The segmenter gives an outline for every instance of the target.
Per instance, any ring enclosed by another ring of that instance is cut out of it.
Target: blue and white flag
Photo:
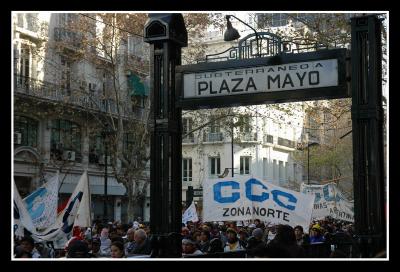
[[[35,228],[39,229],[43,229],[52,225],[55,223],[57,215],[58,194],[59,180],[59,172],[57,171],[56,175],[49,179],[49,181],[25,198],[24,199],[24,203],[30,215]]]
[[[312,218],[317,219],[321,219],[327,216],[337,219],[345,221],[354,222],[354,204],[347,200],[338,187],[335,183],[330,183],[322,185],[309,185],[302,183],[299,190],[303,193],[315,196],[313,208]]]
[[[182,224],[183,222],[186,226],[186,223],[189,221],[195,222],[199,221],[196,209],[194,202],[192,202],[192,204],[186,210],[182,216]]]
[[[33,239],[38,242],[47,242],[52,241],[55,248],[63,248],[67,242],[71,237],[72,231],[77,214],[85,192],[87,192],[86,186],[88,182],[86,170],[81,177],[64,210],[58,214],[57,218],[54,224],[44,229],[36,229],[33,224],[30,216],[14,184],[14,224],[20,224],[30,232]]]
[[[28,211],[27,210],[21,197],[16,186],[15,182],[13,182],[13,214],[14,220],[13,224],[14,228],[14,234],[18,237],[23,237],[24,235],[24,229],[26,229],[31,232],[35,229],[32,221]]]

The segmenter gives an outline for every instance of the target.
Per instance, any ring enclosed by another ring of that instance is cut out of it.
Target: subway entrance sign
[[[181,95],[179,103],[183,108],[204,108],[260,104],[265,103],[278,103],[305,100],[311,100],[341,98],[350,97],[346,81],[347,68],[346,63],[348,51],[344,49],[332,49],[305,53],[289,54],[285,53],[269,57],[253,59],[235,60],[217,63],[202,63],[194,65],[178,66],[176,71],[177,87]]]

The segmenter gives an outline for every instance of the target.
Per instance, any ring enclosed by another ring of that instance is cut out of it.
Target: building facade
[[[88,170],[90,189],[92,197],[92,219],[103,219],[105,176],[107,172],[107,220],[127,222],[127,191],[124,185],[116,179],[112,165],[121,168],[121,162],[113,156],[111,150],[106,151],[105,133],[102,129],[107,120],[118,120],[122,115],[123,122],[128,124],[131,120],[144,121],[148,108],[148,91],[143,92],[147,72],[131,69],[126,65],[130,58],[144,62],[148,62],[146,49],[142,41],[134,37],[121,38],[118,44],[118,48],[113,51],[119,62],[116,67],[120,70],[115,78],[107,72],[112,62],[104,48],[91,46],[87,38],[88,34],[72,29],[70,24],[78,21],[85,15],[77,14],[40,12],[41,13],[13,13],[13,77],[14,81],[13,92],[14,96],[13,113],[14,156],[13,173],[17,187],[23,197],[31,193],[58,170],[60,171],[59,205],[65,202],[73,191],[83,171]],[[96,15],[92,13],[92,19],[86,18],[100,38],[105,37],[105,26]],[[125,151],[129,152],[132,142],[129,132],[125,132],[121,144]],[[119,99],[117,99],[114,90],[118,90]],[[119,87],[113,88],[116,81]],[[107,171],[104,167],[108,163]]]

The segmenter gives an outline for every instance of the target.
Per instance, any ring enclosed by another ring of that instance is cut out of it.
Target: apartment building
[[[13,57],[13,111],[14,158],[13,170],[16,184],[23,198],[43,183],[45,178],[53,175],[60,169],[60,204],[68,199],[84,170],[88,169],[90,188],[92,199],[92,219],[103,218],[104,189],[105,177],[107,171],[107,208],[108,220],[127,220],[127,191],[124,185],[118,182],[115,176],[112,161],[117,167],[121,167],[121,162],[113,156],[111,150],[106,151],[104,124],[112,120],[117,121],[120,117],[126,125],[133,120],[141,123],[145,120],[149,107],[146,69],[127,64],[134,61],[148,64],[148,53],[142,39],[130,35],[117,41],[118,48],[114,48],[103,39],[104,46],[95,46],[88,44],[88,34],[72,29],[71,25],[84,18],[95,34],[104,37],[107,26],[97,14],[57,13],[44,12],[30,13],[14,12],[12,29]],[[120,144],[128,157],[134,144],[133,135],[126,131]],[[113,64],[106,49],[113,53],[117,64],[118,73],[111,75],[106,68]],[[143,201],[140,213],[145,220],[149,218],[149,212],[144,211],[149,202],[148,198]],[[149,172],[144,171],[144,180]],[[118,90],[118,100],[114,90]]]

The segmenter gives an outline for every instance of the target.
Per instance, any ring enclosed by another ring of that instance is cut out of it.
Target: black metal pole
[[[310,161],[309,152],[310,154],[309,150],[310,146],[308,142],[307,147],[307,162],[308,166],[307,169],[308,185],[310,184],[310,173],[309,169]]]
[[[232,174],[231,172],[232,177],[234,177],[234,129],[233,124],[232,122],[231,131],[231,136],[232,134],[231,141],[231,170]]]
[[[353,159],[354,201],[355,231],[359,238],[361,253],[361,257],[373,257],[379,252],[386,249],[386,223],[384,209],[384,191],[385,187],[384,166],[382,90],[382,55],[381,32],[381,22],[376,15],[351,18],[351,79],[352,101]]]
[[[150,74],[151,80],[150,87],[151,109],[150,124],[149,128],[151,137],[150,172],[150,221],[152,252],[151,257],[181,257],[182,246],[181,241],[182,201],[182,175],[181,171],[182,161],[182,133],[181,108],[175,106],[181,92],[175,88],[175,67],[181,64],[181,47],[187,46],[187,32],[182,14],[160,14],[150,14],[144,30],[145,36],[144,41],[150,44],[151,51],[150,58]]]

